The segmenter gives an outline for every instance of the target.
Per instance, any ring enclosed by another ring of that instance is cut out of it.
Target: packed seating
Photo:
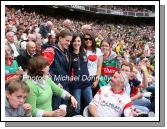
[[[49,15],[42,14],[35,11],[27,11],[24,7],[20,8],[16,8],[13,6],[6,6],[5,9],[5,71],[5,88],[7,91],[13,80],[21,80],[26,82],[30,89],[29,95],[26,95],[25,102],[30,104],[34,104],[40,100],[41,107],[35,107],[38,105],[32,105],[32,116],[75,116],[82,115],[85,107],[89,111],[89,115],[95,116],[99,116],[98,114],[91,113],[97,108],[99,112],[103,107],[97,107],[95,106],[100,96],[105,97],[105,92],[108,93],[108,89],[104,86],[113,86],[120,85],[120,89],[113,88],[112,93],[114,95],[123,90],[128,95],[124,95],[126,99],[127,104],[132,104],[128,107],[128,111],[123,113],[125,107],[120,107],[119,113],[115,116],[143,116],[140,114],[149,114],[149,112],[155,112],[155,26],[142,23],[134,24],[111,23],[105,21],[99,22],[99,20],[90,20],[85,17],[75,19],[61,16],[57,14],[54,17]],[[98,5],[94,7],[106,8],[123,11],[130,11],[145,12],[150,10],[143,8],[128,6],[108,6]],[[44,92],[46,87],[46,83],[49,87],[48,95],[49,101],[47,106],[42,102],[46,102],[37,97],[33,98],[31,95]],[[108,108],[113,108],[116,102],[106,100],[105,104]],[[65,111],[58,110],[61,104],[67,104],[67,112]],[[117,76],[121,76],[121,81]],[[52,97],[52,93],[57,95]],[[105,116],[105,114],[99,114],[101,116]],[[40,86],[37,88],[33,87],[35,86]],[[100,94],[104,89],[104,93]],[[110,109],[106,109],[107,113]],[[37,80],[36,76],[40,77]],[[55,86],[58,88],[51,88]]]

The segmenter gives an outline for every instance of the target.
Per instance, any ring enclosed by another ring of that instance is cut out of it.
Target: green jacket
[[[32,116],[35,116],[42,117],[43,113],[43,112],[48,111],[52,111],[52,95],[55,94],[60,97],[65,98],[65,97],[68,92],[64,90],[58,86],[47,76],[45,76],[43,80],[46,82],[43,84],[39,84],[38,82],[31,80],[27,80],[26,82],[28,85],[30,89],[30,92],[26,99],[26,102],[30,104],[31,104],[32,108]]]

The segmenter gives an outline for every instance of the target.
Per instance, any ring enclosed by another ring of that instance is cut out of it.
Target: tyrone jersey
[[[96,106],[96,110],[99,116],[100,115],[102,117],[120,117],[122,113],[126,117],[131,117],[133,116],[132,111],[132,103],[130,97],[126,95],[127,94],[123,91],[119,92],[120,93],[115,93],[111,90],[111,86],[103,86],[105,87],[101,87],[94,97],[95,98],[91,101],[90,105],[92,105]]]

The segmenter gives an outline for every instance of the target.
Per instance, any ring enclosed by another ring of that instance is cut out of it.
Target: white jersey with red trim
[[[114,93],[111,88],[111,86],[102,86],[94,97],[90,104],[96,106],[96,110],[99,116],[100,115],[102,117],[120,117],[122,113],[123,113],[125,117],[129,117],[133,116],[132,113],[132,103],[130,97],[123,91],[122,91],[118,93]]]

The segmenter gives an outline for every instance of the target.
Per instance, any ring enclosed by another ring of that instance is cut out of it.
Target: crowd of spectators
[[[151,92],[152,94],[151,102],[143,101],[148,104],[138,105],[135,103],[136,109],[147,111],[142,108],[138,108],[137,106],[144,106],[150,111],[155,111],[154,102],[154,90],[155,82],[154,78],[155,74],[155,29],[154,25],[140,24],[118,24],[93,21],[79,19],[79,20],[58,16],[53,17],[48,15],[40,14],[36,12],[27,12],[24,8],[16,9],[7,5],[5,8],[5,33],[6,37],[5,42],[5,77],[6,91],[8,86],[13,80],[21,80],[21,73],[24,77],[29,75],[35,71],[30,71],[31,67],[29,65],[37,60],[36,56],[43,55],[49,61],[42,66],[41,60],[45,62],[43,58],[39,56],[39,62],[41,65],[40,70],[36,70],[40,76],[44,77],[43,81],[47,80],[51,88],[53,85],[52,81],[45,76],[44,72],[48,71],[57,75],[62,74],[59,70],[64,66],[64,70],[68,69],[69,53],[65,51],[69,43],[74,44],[72,47],[78,49],[75,45],[76,42],[82,42],[85,51],[87,55],[86,56],[91,58],[92,53],[96,52],[98,61],[94,64],[88,61],[88,72],[92,71],[91,76],[96,77],[101,75],[103,70],[104,61],[102,57],[104,53],[100,51],[105,51],[102,47],[102,42],[106,48],[106,44],[111,48],[112,54],[112,61],[116,59],[118,63],[115,67],[120,70],[123,64],[130,63],[134,65],[127,65],[128,67],[132,67],[129,71],[133,75],[132,79],[128,72],[130,86],[131,85],[140,85],[141,92],[143,93],[140,97],[144,97],[144,92]],[[66,100],[71,100],[73,107],[77,107],[77,98],[70,89],[64,86],[64,82],[57,82],[53,81],[57,84],[56,86],[62,87],[66,90],[61,90],[59,88],[51,90]],[[33,112],[33,116],[64,116],[67,114],[57,111],[55,106],[55,112],[51,112],[51,107],[45,110],[46,105],[39,107],[34,107],[36,103],[35,101],[32,106]],[[106,6],[111,9],[125,11],[147,11],[149,10],[124,6]],[[27,84],[31,85],[41,85],[41,87],[45,89],[42,85],[45,83],[41,82],[27,81]],[[79,101],[78,105],[81,109],[77,110],[77,114],[82,115],[80,111],[84,107],[88,105]],[[92,89],[96,91],[91,98],[95,95],[96,99],[92,100],[91,104],[96,105],[93,101],[98,99],[96,93],[100,95],[100,89]],[[92,82],[93,88],[97,88],[100,80],[96,79]],[[122,88],[123,81],[118,79],[116,80],[112,80],[115,85],[119,84]],[[126,114],[131,112],[131,105],[125,115],[126,116],[132,116],[132,114]],[[14,71],[11,71],[10,66],[13,66],[13,58],[15,62]],[[63,64],[57,70],[57,61]],[[84,64],[85,59],[84,55],[82,55],[80,60],[84,60],[83,62],[78,62]],[[56,52],[50,48],[51,45],[54,49],[57,44],[59,49],[56,48]],[[36,95],[42,89],[38,88],[35,92]],[[90,39],[95,45],[89,46]],[[77,33],[79,35],[73,39],[73,35]],[[123,75],[119,73],[115,78]],[[105,8],[107,7],[102,5],[97,7],[101,7]],[[51,95],[49,98],[49,103],[51,103]],[[78,59],[74,59],[74,63],[79,60]],[[47,65],[53,71],[49,71]],[[60,61],[65,60],[65,64]],[[80,71],[80,66],[76,69]],[[30,89],[30,93],[33,94],[31,90],[34,88]],[[136,67],[140,67],[137,71]],[[134,80],[138,77],[138,81]],[[127,99],[129,103],[131,99]],[[47,52],[42,52],[47,49]],[[63,54],[58,52],[63,51]],[[65,76],[68,73],[63,73]],[[89,109],[94,112],[94,109]],[[32,103],[27,99],[30,104]],[[67,31],[61,31],[63,30],[69,30]],[[59,53],[59,56],[55,55]],[[112,94],[115,94],[114,90]],[[96,66],[97,68],[93,71]],[[38,67],[34,64],[36,68]],[[141,72],[139,76],[139,71]],[[93,64],[93,66],[89,66]],[[146,85],[148,85],[148,89]]]
[[[101,8],[115,10],[120,11],[124,11],[139,12],[144,12],[142,13],[147,12],[153,12],[151,10],[140,6],[140,7],[133,6],[123,5],[93,5],[93,7],[97,8]]]

